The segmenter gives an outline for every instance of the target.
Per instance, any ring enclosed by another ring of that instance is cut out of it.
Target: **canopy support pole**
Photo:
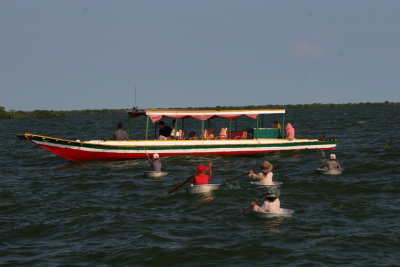
[[[238,131],[238,118],[240,117],[236,117],[235,120],[235,131]]]
[[[129,112],[128,113],[128,137],[130,137],[131,133],[131,118]]]
[[[258,132],[259,126],[259,117],[261,116],[257,115],[256,120],[256,139],[258,139],[258,138],[259,130]]]
[[[179,119],[176,119],[175,122],[175,137],[174,135],[175,139],[178,139],[177,136],[178,127]]]
[[[149,124],[149,116],[147,116],[146,123],[146,142],[148,140],[148,136]]]
[[[284,127],[285,119],[285,115],[283,112],[282,117],[282,123],[280,131],[281,129],[281,136],[283,140],[284,138],[284,133],[285,125]]]
[[[201,139],[204,140],[204,125],[205,123],[203,119],[202,121],[202,128],[201,135]]]
[[[228,137],[227,139],[230,139],[231,137],[232,122],[232,119],[229,119],[228,135]]]
[[[262,114],[261,117],[261,128],[264,128],[264,114]]]

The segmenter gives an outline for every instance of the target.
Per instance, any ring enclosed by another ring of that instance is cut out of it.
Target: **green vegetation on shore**
[[[227,106],[205,107],[198,107],[178,108],[174,108],[174,109],[203,110],[208,110],[206,109],[215,110],[219,110],[242,109],[292,109],[323,108],[346,107],[354,107],[377,106],[400,106],[400,102],[392,102],[387,101],[383,102],[378,102],[370,103],[372,102],[349,103],[336,104],[332,103],[326,104],[321,103],[305,104],[297,104],[275,105],[260,105],[238,106]]]
[[[71,115],[90,114],[88,115],[99,114],[107,114],[124,113],[126,109],[104,109],[92,110],[88,109],[82,110],[58,111],[50,110],[45,110],[23,111],[13,111],[15,110],[6,111],[4,107],[0,106],[0,119],[19,119],[42,118],[59,118]]]
[[[400,102],[392,102],[387,101],[383,102],[377,102],[373,103],[369,102],[354,103],[330,104],[315,103],[311,104],[298,104],[276,105],[261,105],[239,106],[227,106],[205,107],[197,107],[177,108],[173,108],[176,109],[203,110],[211,109],[209,110],[246,109],[295,109],[318,108],[350,107],[383,106],[400,106]],[[23,111],[13,111],[15,110],[6,111],[4,107],[0,105],[0,119],[17,119],[40,118],[58,118],[73,115],[87,114],[91,115],[96,114],[113,114],[122,113],[126,112],[126,109],[93,109],[77,110],[63,111],[45,110]]]

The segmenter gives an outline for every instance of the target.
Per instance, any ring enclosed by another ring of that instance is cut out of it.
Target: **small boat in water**
[[[144,171],[144,176],[148,178],[159,178],[167,175],[168,173],[169,172],[153,171]]]
[[[274,185],[266,185],[262,184],[258,181],[253,181],[255,182],[250,182],[251,186],[258,189],[265,189],[273,187],[278,187],[284,183],[280,182],[274,182]]]
[[[330,169],[332,170],[325,168],[320,168],[316,169],[317,172],[324,175],[340,175],[343,171],[343,169]]]
[[[204,185],[192,185],[186,189],[186,192],[190,194],[202,194],[210,192],[216,190],[218,190],[221,185],[222,184],[206,184]]]
[[[253,210],[252,209],[252,213],[257,217],[262,218],[266,218],[283,217],[290,217],[293,215],[294,211],[295,210],[281,208],[281,212],[277,213],[264,212],[260,212]]]

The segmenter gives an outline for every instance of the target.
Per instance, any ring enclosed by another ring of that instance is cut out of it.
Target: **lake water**
[[[0,163],[0,266],[58,265],[73,266],[125,265],[134,266],[168,266],[241,265],[245,266],[298,265],[316,266],[327,265],[394,266],[400,264],[400,168],[399,159],[400,107],[344,107],[297,110],[289,110],[287,115],[296,129],[296,136],[314,138],[322,135],[339,139],[336,155],[346,171],[339,177],[322,176],[313,171],[319,166],[315,151],[269,153],[261,157],[175,157],[163,158],[163,168],[170,174],[162,179],[143,178],[143,171],[149,170],[148,163],[144,160],[81,162],[69,162],[15,137],[15,133],[28,132],[75,140],[106,139],[111,135],[117,122],[127,120],[125,115],[98,115],[76,116],[59,119],[0,120],[1,151]],[[293,217],[281,219],[259,219],[248,213],[241,217],[236,215],[261,193],[249,188],[249,179],[244,177],[209,196],[195,197],[186,194],[184,188],[171,195],[164,194],[172,187],[187,178],[198,163],[214,162],[213,182],[220,182],[257,166],[265,159],[274,164],[274,179],[283,183],[281,190],[281,207],[295,210]],[[143,135],[144,119],[139,119],[135,125],[135,137]],[[195,127],[194,122],[187,121],[187,127]],[[214,127],[226,122],[214,121]],[[251,122],[243,120],[246,125]]]

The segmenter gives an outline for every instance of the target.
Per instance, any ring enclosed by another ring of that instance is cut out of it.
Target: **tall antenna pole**
[[[137,107],[136,98],[136,84],[134,84],[134,99],[135,107]]]

